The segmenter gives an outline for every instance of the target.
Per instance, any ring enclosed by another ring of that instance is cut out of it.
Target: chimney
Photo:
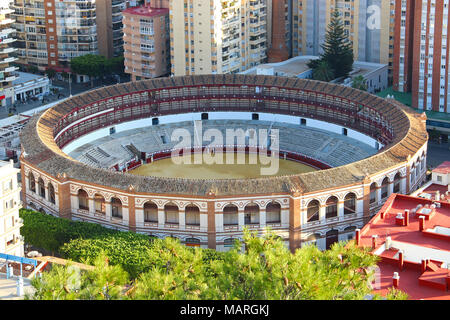
[[[401,270],[403,270],[404,262],[404,255],[403,251],[399,251],[399,257],[398,262],[400,271]]]
[[[385,243],[385,250],[389,250],[391,246],[391,238],[389,235],[387,238],[386,236]]]
[[[426,259],[422,259],[421,262],[421,269],[422,273],[426,271],[427,267],[427,261]]]
[[[425,228],[425,217],[423,216],[419,216],[419,231],[423,231]]]
[[[285,36],[286,32],[285,27],[285,0],[272,0],[272,42],[271,47],[268,52],[268,63],[280,62],[289,59],[289,54],[287,49]]]
[[[393,277],[393,284],[394,288],[398,288],[399,287],[399,283],[400,275],[399,277],[398,272],[394,272]]]
[[[360,229],[355,229],[355,233],[356,243],[357,247],[360,243],[360,237],[361,237],[360,233]]]
[[[378,236],[376,235],[372,235],[372,249],[375,249],[377,245],[377,240]]]
[[[407,226],[409,225],[409,210],[407,209],[405,209],[404,214],[405,218],[404,216],[404,225]]]

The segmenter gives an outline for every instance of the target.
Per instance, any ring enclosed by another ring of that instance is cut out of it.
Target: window
[[[318,221],[319,219],[319,214],[320,204],[318,200],[313,200],[309,202],[307,209],[307,222]]]
[[[144,222],[149,222],[153,223],[158,222],[158,209],[157,205],[151,202],[146,202],[144,205]]]
[[[442,176],[441,175],[437,175],[437,180],[438,182],[442,182]]]
[[[165,223],[170,224],[178,224],[179,222],[179,210],[177,205],[169,203],[164,206],[165,218]]]

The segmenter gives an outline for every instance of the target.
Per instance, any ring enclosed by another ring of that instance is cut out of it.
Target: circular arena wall
[[[244,226],[263,234],[268,226],[282,238],[293,251],[304,243],[315,242],[320,248],[326,248],[334,241],[347,239],[375,213],[391,193],[408,193],[416,189],[425,179],[427,136],[425,125],[426,116],[417,114],[394,100],[380,98],[362,91],[339,85],[295,78],[247,75],[209,75],[164,78],[119,84],[90,91],[73,97],[32,118],[21,134],[22,149],[21,162],[23,199],[26,206],[57,216],[99,223],[108,227],[145,233],[160,237],[173,236],[187,244],[224,250],[236,239],[241,239]],[[186,113],[205,113],[209,112],[239,112],[286,115],[323,121],[355,131],[376,140],[382,147],[375,155],[346,165],[313,172],[294,175],[251,179],[215,179],[205,180],[165,178],[138,176],[90,166],[75,160],[62,151],[65,146],[95,131],[132,121]]]

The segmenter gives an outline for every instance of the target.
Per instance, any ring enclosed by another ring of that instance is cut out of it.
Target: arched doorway
[[[53,204],[57,203],[56,202],[55,195],[55,191],[52,183],[49,182],[48,185],[48,195],[49,199],[47,200]]]
[[[168,224],[179,224],[179,209],[177,205],[173,203],[169,203],[164,206],[165,219],[165,223]]]
[[[381,198],[383,199],[387,198],[389,194],[388,189],[389,185],[389,181],[388,177],[385,177],[382,182],[381,189]]]
[[[100,214],[105,215],[106,213],[106,208],[105,199],[102,195],[98,194],[95,194],[94,197],[94,202],[95,212]]]
[[[377,186],[375,182],[373,182],[370,186],[370,204],[376,203],[377,201]]]
[[[40,196],[45,199],[45,184],[42,178],[39,178],[38,181],[38,190],[39,196]]]
[[[191,204],[185,207],[185,217],[186,225],[193,226],[200,226],[200,211],[198,207],[195,205]]]
[[[200,247],[200,240],[195,238],[186,238],[185,240],[185,244],[186,246],[195,247]]]
[[[122,203],[120,199],[113,197],[111,198],[112,216],[113,217],[122,219]]]
[[[156,204],[152,202],[149,201],[144,204],[144,222],[153,223],[157,223],[158,221],[158,208]]]
[[[88,197],[88,195],[86,191],[82,189],[81,188],[78,192],[78,208],[84,210],[89,210]]]
[[[326,248],[327,250],[331,248],[332,244],[333,244],[336,242],[338,242],[338,238],[339,234],[338,230],[331,230],[326,233]]]
[[[28,177],[29,181],[29,189],[34,192],[36,193],[36,183],[35,178],[32,172],[30,172]]]
[[[229,226],[238,225],[238,207],[232,204],[228,204],[228,205],[224,207],[223,212],[223,223],[225,226]]]
[[[266,207],[266,223],[280,223],[281,221],[281,207],[279,203],[277,202],[270,202]]]
[[[393,192],[396,193],[400,193],[401,182],[401,178],[400,173],[398,173],[394,176],[393,187]]]
[[[251,203],[247,205],[246,205],[244,209],[244,222],[246,225],[250,225],[259,224],[259,207],[257,204]]]

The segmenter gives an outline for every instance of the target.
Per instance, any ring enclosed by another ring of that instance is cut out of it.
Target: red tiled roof
[[[432,205],[436,201],[397,194],[392,194],[377,214],[361,229],[359,246],[370,247],[372,243],[372,235],[377,235],[377,245],[374,252],[384,245],[386,237],[391,236],[391,240],[397,243],[401,243],[450,252],[450,237],[444,235],[434,236],[428,232],[419,231],[419,219],[410,211],[420,205]],[[385,295],[388,289],[392,287],[392,277],[394,272],[398,272],[400,277],[399,288],[407,293],[411,299],[440,299],[450,300],[450,288],[446,288],[446,277],[450,277],[450,270],[445,269],[445,265],[438,262],[430,263],[426,271],[421,272],[421,263],[406,261],[401,271],[398,262],[395,248],[384,252],[379,256],[382,258],[378,265],[380,269],[379,285],[375,288],[375,292]],[[436,226],[450,228],[450,202],[440,202],[441,208],[435,208],[435,214],[425,224],[425,230],[432,229]],[[404,213],[406,209],[410,210],[408,226],[396,225],[396,217],[398,213]],[[430,257],[422,257],[426,260]],[[384,212],[384,218],[381,217]]]
[[[155,16],[164,15],[169,13],[169,9],[165,8],[153,8],[146,6],[140,6],[138,7],[131,7],[124,10],[123,13],[128,13],[128,14],[144,16],[150,17]]]
[[[450,161],[446,161],[444,162],[434,169],[431,171],[438,173],[446,174],[450,173]]]

